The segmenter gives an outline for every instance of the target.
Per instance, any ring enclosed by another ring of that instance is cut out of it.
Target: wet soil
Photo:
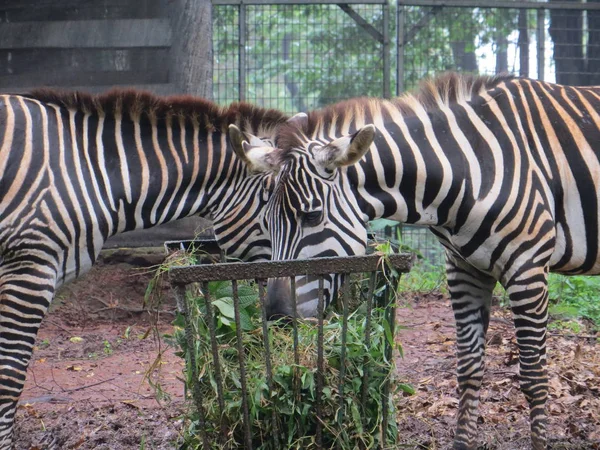
[[[413,396],[398,396],[398,421],[403,449],[451,449],[458,403],[455,349],[455,327],[449,300],[440,294],[411,296],[406,307],[398,311],[398,323],[405,327],[398,333],[405,355],[397,361],[399,381],[411,383],[417,391]],[[600,335],[590,339],[551,331],[548,340],[548,366],[550,386],[548,409],[548,432],[550,449],[587,450],[600,449]],[[511,314],[508,310],[495,307],[487,336],[486,370],[481,391],[480,416],[478,423],[478,442],[480,450],[518,450],[531,448],[529,436],[528,407],[518,383],[518,354]]]

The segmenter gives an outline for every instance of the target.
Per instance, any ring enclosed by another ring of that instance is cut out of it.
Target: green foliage
[[[375,239],[374,250],[386,255],[392,252],[402,252],[415,253],[417,260],[409,273],[403,274],[401,278],[396,274],[399,279],[397,286],[397,293],[412,292],[424,293],[438,291],[446,292],[446,277],[444,264],[432,264],[416,247],[405,240],[402,235],[402,229],[398,226],[398,222],[385,219],[378,219],[373,221],[369,222],[369,231],[372,233],[378,233],[387,230],[388,234],[395,233],[395,237],[390,236],[384,240],[379,240]]]
[[[569,319],[584,318],[591,320],[593,322],[596,329],[600,329],[600,278],[596,277],[582,276],[567,276],[552,274],[549,277],[550,306],[549,309],[551,316],[561,320],[561,327],[573,330],[576,325],[568,324]]]
[[[432,264],[426,260],[419,260],[413,267],[409,273],[404,274],[399,284],[399,292],[406,292],[425,293],[438,292],[447,293],[446,274],[444,265],[436,265]]]
[[[352,12],[338,5],[315,4],[311,5],[249,5],[245,7],[244,41],[245,61],[243,98],[266,107],[273,107],[292,113],[318,108],[344,99],[362,96],[384,96],[384,7],[380,5],[351,5]],[[517,61],[508,61],[507,46],[517,49],[512,34],[518,31],[518,9],[402,6],[406,42],[400,47],[403,54],[403,79],[405,91],[412,90],[425,77],[449,70],[489,73],[499,69],[516,70]],[[213,9],[214,97],[218,102],[226,104],[239,99],[239,53],[240,47],[239,7],[231,5],[216,5]],[[396,2],[389,2],[389,23],[388,28],[390,65],[389,69],[390,91],[394,93],[397,71],[397,45]],[[530,10],[529,29],[535,29],[537,16]],[[360,25],[350,15],[355,13],[365,21]],[[473,55],[469,62],[465,62],[465,55]]]
[[[317,108],[341,99],[366,95],[381,96],[383,83],[382,44],[374,39],[337,5],[249,5],[246,9],[246,88],[245,97],[249,100],[258,100],[262,106],[278,108],[290,112]],[[218,6],[213,9],[213,43],[215,51],[215,98],[225,103],[239,98],[237,93],[239,72],[237,54],[239,48],[237,23],[239,19],[237,9],[229,6]],[[354,5],[354,9],[377,30],[381,30],[383,22],[382,7],[370,5]]]
[[[298,321],[298,365],[294,357],[294,340],[292,327],[270,324],[268,335],[273,373],[273,387],[271,393],[267,385],[262,322],[255,285],[239,283],[238,287],[241,320],[250,413],[253,432],[253,447],[261,449],[272,448],[272,438],[276,428],[280,444],[285,448],[313,448],[315,443],[317,383],[317,351],[318,325],[313,321]],[[386,432],[388,440],[397,435],[391,393],[386,404],[382,406],[383,382],[394,375],[394,361],[389,349],[395,346],[392,330],[386,320],[384,308],[375,308],[371,319],[370,345],[365,345],[365,329],[367,321],[362,307],[349,316],[347,323],[346,354],[344,377],[344,401],[341,405],[339,385],[341,355],[342,316],[332,311],[324,324],[324,386],[321,397],[324,447],[328,448],[338,443],[344,448],[370,448],[381,447],[381,432],[383,409],[387,409],[390,418]],[[230,282],[208,283],[217,337],[225,403],[223,415],[227,428],[228,444],[239,449],[243,443],[241,383],[233,315],[232,287]],[[189,349],[185,338],[183,317],[178,316],[175,322],[177,332],[169,338],[178,349],[179,356],[186,358],[186,385],[190,393],[196,380],[191,379],[189,351],[194,350],[199,376],[198,384],[204,403],[208,425],[208,431],[217,449],[220,412],[217,399],[217,384],[206,315],[206,300],[201,294],[188,296],[188,301],[195,337],[195,349]],[[193,414],[186,429],[185,448],[196,448],[200,445],[197,416]],[[414,391],[411,385],[402,384],[393,387],[409,394]],[[366,391],[366,404],[361,404],[363,386]],[[363,384],[364,371],[368,371],[368,383]],[[363,281],[358,287],[359,292],[365,288]]]

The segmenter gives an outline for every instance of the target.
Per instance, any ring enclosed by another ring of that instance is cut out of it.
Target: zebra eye
[[[301,222],[303,226],[314,226],[318,224],[321,220],[322,216],[322,210],[313,210],[315,211],[301,212],[300,216]]]

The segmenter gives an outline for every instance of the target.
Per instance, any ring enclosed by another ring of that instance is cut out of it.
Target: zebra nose
[[[268,320],[274,320],[282,318],[291,318],[293,315],[293,309],[291,303],[291,288],[289,278],[275,278],[268,281],[267,287],[266,310]]]

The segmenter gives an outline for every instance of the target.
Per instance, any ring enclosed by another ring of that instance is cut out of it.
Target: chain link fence
[[[585,3],[557,1],[545,2],[487,1],[483,0],[335,1],[213,0],[214,80],[214,99],[221,103],[243,100],[293,113],[318,108],[337,101],[358,96],[390,97],[415,88],[424,77],[450,70],[488,74],[507,72],[553,82],[576,85],[600,84],[600,2],[596,0]],[[443,264],[443,250],[428,229],[403,225],[401,229],[403,243],[417,250],[434,264]]]

